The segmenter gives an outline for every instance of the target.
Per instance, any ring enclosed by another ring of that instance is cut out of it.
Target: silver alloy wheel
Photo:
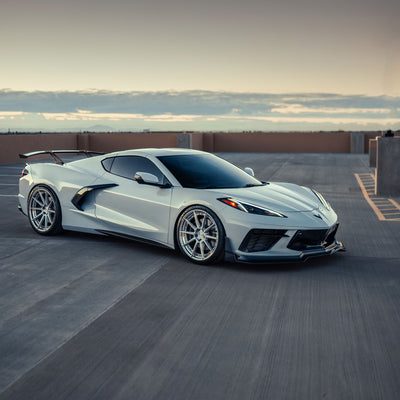
[[[48,189],[44,187],[40,187],[35,190],[32,194],[29,200],[29,219],[33,226],[38,232],[45,233],[49,232],[54,226],[56,222],[56,204],[54,198],[52,194]]]
[[[202,262],[206,261],[212,257],[217,250],[220,239],[220,233],[216,222],[212,215],[203,209],[194,208],[183,214],[180,220],[178,228],[178,238],[180,247],[188,257],[193,260]]]

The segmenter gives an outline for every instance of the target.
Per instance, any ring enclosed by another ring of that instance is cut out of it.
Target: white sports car
[[[257,262],[305,259],[309,257],[333,254],[344,247],[335,237],[338,226],[337,216],[323,196],[312,189],[289,183],[263,182],[255,178],[250,167],[243,170],[212,154],[200,151],[181,149],[140,149],[103,154],[85,151],[41,151],[21,155],[22,159],[41,154],[50,154],[57,163],[37,163],[27,164],[22,173],[19,184],[19,209],[27,216],[32,227],[38,234],[51,235],[60,233],[63,229],[129,238],[178,249],[191,261],[202,264],[214,263],[222,259],[250,262]],[[59,157],[61,153],[85,153],[87,158],[64,163]]]

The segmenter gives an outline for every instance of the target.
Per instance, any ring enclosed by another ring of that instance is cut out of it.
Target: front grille
[[[275,244],[284,236],[285,236],[286,230],[262,229],[251,229],[248,233],[240,245],[239,250],[246,252],[253,252],[264,251],[268,250]]]
[[[301,251],[317,247],[326,247],[333,243],[335,239],[336,232],[338,228],[338,223],[329,229],[315,230],[298,230],[293,237],[289,243],[287,247],[293,250]]]

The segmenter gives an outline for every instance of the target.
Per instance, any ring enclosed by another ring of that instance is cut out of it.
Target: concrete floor
[[[241,167],[251,166],[261,180],[287,181],[310,186],[322,192],[341,218],[338,239],[346,244],[347,252],[302,263],[261,265],[254,266],[224,263],[210,267],[199,267],[188,262],[175,252],[133,242],[70,232],[58,237],[44,238],[32,232],[27,219],[16,210],[17,181],[22,165],[0,165],[0,399],[318,399],[400,399],[400,279],[400,222],[379,220],[362,195],[353,173],[370,173],[367,155],[335,154],[220,154]]]

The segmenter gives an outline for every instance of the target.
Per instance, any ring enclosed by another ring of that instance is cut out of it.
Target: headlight
[[[311,189],[312,191],[317,197],[324,207],[328,210],[332,209],[331,208],[330,204],[328,203],[320,193],[312,189]]]
[[[279,217],[283,218],[287,218],[286,216],[278,212],[268,209],[261,207],[255,206],[251,204],[231,198],[219,198],[218,200],[229,206],[230,206],[239,210],[247,213],[268,216]]]

